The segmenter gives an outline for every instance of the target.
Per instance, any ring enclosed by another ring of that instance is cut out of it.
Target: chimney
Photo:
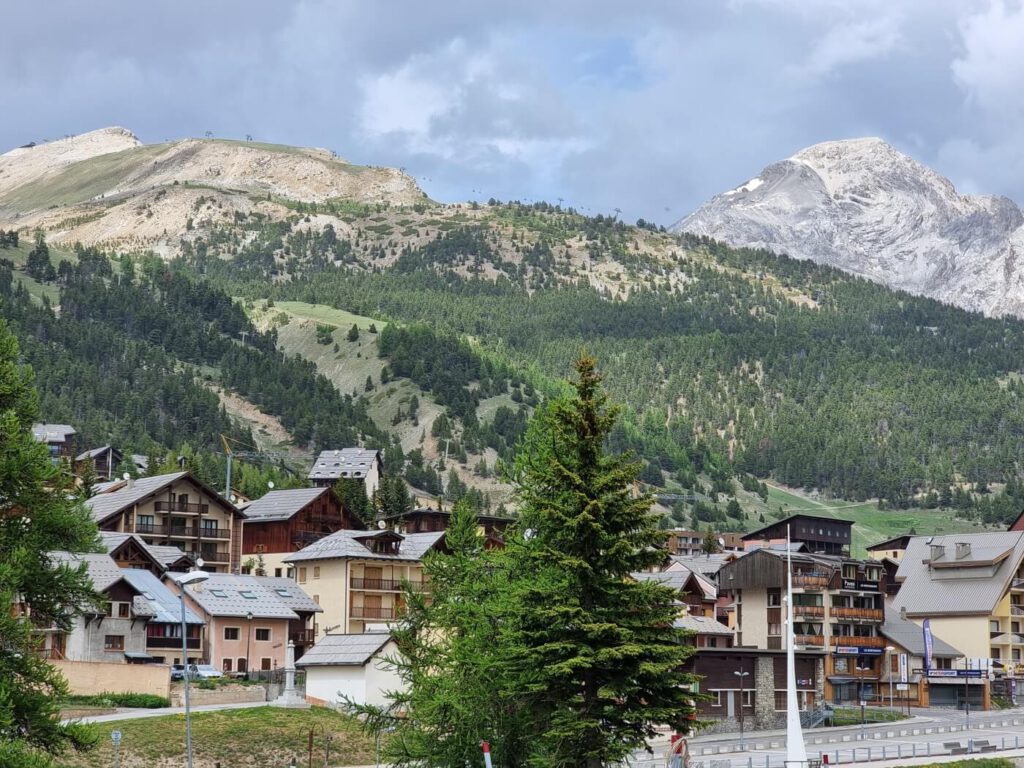
[[[970,556],[971,552],[971,547],[970,543],[962,542],[958,542],[956,545],[956,559],[959,560]]]
[[[901,606],[900,611],[900,618],[905,621],[907,618],[907,611],[906,606]]]
[[[930,547],[931,553],[930,560],[934,561],[942,558],[945,554],[945,546],[940,544],[931,544]]]

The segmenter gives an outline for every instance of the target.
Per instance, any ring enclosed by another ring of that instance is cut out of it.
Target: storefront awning
[[[130,661],[147,662],[151,662],[155,661],[154,657],[147,653],[143,652],[124,652],[124,657]]]

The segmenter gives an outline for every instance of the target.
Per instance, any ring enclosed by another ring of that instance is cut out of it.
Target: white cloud
[[[960,25],[964,52],[951,63],[955,82],[963,89],[971,103],[994,115],[1012,116],[1016,119],[1024,118],[1024,100],[1021,95],[1024,84],[1024,6],[1009,7],[1001,0],[995,0],[982,12],[968,16]]]

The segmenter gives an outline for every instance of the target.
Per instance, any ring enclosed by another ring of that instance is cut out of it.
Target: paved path
[[[184,707],[167,707],[169,708],[145,709],[123,709],[114,714],[100,715],[75,719],[74,722],[97,723],[156,717],[168,715],[184,714]],[[189,709],[194,713],[208,711],[215,711],[269,706],[269,702],[243,702],[235,703],[193,706]]]

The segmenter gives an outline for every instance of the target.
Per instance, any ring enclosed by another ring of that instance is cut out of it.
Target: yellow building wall
[[[80,662],[60,660],[49,662],[59,670],[68,681],[70,693],[77,695],[94,695],[105,692],[120,693],[140,693],[168,697],[170,688],[170,666],[160,664],[133,664],[94,662]]]

